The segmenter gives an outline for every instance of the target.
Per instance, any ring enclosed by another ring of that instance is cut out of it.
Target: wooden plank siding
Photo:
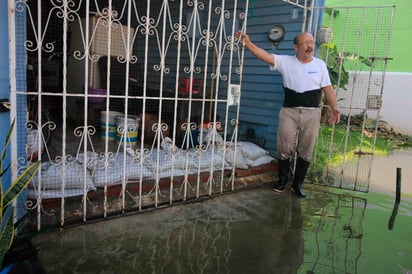
[[[264,144],[264,148],[269,151],[271,155],[276,156],[276,141],[278,121],[278,113],[282,105],[283,99],[283,88],[281,75],[277,72],[270,70],[268,65],[258,60],[246,49],[243,64],[242,92],[239,122],[240,131],[244,130],[242,127],[242,123],[247,125],[247,127],[255,127],[256,134],[263,134],[263,136],[255,136]],[[291,18],[293,6],[285,3],[279,0],[275,1],[268,0],[266,1],[258,1],[249,9],[247,31],[251,38],[257,45],[270,52],[278,54],[293,54],[293,39],[297,33],[301,32],[302,20],[296,21]],[[270,27],[277,24],[281,25],[286,29],[286,34],[283,42],[277,48],[267,39],[267,33]]]

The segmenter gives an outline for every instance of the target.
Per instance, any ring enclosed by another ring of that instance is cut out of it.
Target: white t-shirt
[[[296,56],[282,55],[275,55],[275,65],[270,67],[271,70],[275,70],[279,71],[282,75],[283,81],[283,85],[288,88],[298,93],[303,93],[303,92],[322,88],[323,87],[331,85],[331,83],[327,68],[325,62],[319,58],[313,57],[313,60],[309,63],[304,64],[299,61]]]

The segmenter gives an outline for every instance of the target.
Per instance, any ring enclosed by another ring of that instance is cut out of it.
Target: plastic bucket
[[[120,143],[124,142],[128,145],[133,146],[137,144],[138,130],[140,118],[138,116],[130,115],[127,117],[127,121],[125,121],[125,116],[123,115],[119,115],[121,116],[117,116],[117,128],[116,141]],[[125,127],[126,124],[126,129]]]
[[[117,117],[123,114],[121,112],[111,111],[101,111],[100,114],[100,119],[101,123],[100,130],[100,135],[102,139],[106,139],[106,127],[108,130],[108,134],[107,138],[110,142],[116,140]]]

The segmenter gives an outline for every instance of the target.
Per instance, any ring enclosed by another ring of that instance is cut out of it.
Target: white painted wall
[[[361,72],[355,73],[351,72],[347,90],[338,90],[337,95],[342,114],[347,115],[354,115],[361,114],[365,108],[367,102],[368,90],[370,95],[380,95],[383,84],[382,99],[382,106],[380,110],[376,109],[371,109],[367,111],[368,117],[374,120],[379,119],[387,122],[389,128],[393,128],[394,131],[404,134],[412,135],[412,73],[387,72],[382,84],[382,74],[375,72],[371,79],[368,72]]]
[[[396,131],[405,134],[412,135],[412,73],[406,73],[386,72],[383,94],[383,101],[381,111],[382,120],[387,121],[392,128]]]

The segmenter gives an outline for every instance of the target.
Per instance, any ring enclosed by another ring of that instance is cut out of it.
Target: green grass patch
[[[381,155],[386,155],[395,149],[408,147],[412,147],[412,139],[411,137],[398,134],[385,132],[385,134],[378,131],[375,138],[373,131],[357,129],[355,128],[347,131],[346,127],[340,126],[333,127],[328,125],[321,125],[318,144],[315,150],[315,156],[318,167],[323,167],[327,165],[338,165],[344,162],[349,162],[357,159],[360,155],[373,154],[374,156]]]

